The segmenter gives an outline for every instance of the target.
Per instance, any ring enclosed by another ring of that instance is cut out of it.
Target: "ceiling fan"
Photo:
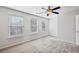
[[[44,12],[47,12],[47,16],[51,15],[52,13],[57,14],[59,14],[59,12],[55,12],[55,10],[60,9],[60,6],[56,7],[52,9],[51,10],[51,6],[48,6],[48,9],[43,8],[41,9],[47,10]],[[44,13],[43,11],[42,13]],[[39,14],[41,14],[40,12]]]

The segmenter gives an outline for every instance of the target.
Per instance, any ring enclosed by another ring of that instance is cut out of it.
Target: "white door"
[[[79,45],[79,15],[77,15],[76,18],[76,44]]]

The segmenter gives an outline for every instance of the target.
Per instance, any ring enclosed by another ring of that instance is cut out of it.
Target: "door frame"
[[[79,15],[76,15],[76,23],[75,21],[76,25],[76,44],[79,45],[78,38],[79,40],[79,37],[77,37],[79,34],[79,27],[78,29],[79,23],[78,25],[79,21],[78,19]],[[77,35],[77,33],[78,33],[78,34]]]

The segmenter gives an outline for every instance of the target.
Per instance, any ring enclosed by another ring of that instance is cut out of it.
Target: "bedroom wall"
[[[79,9],[77,10],[72,11],[62,14],[58,15],[58,38],[61,40],[72,43],[76,43],[76,15],[78,15],[79,13]]]
[[[18,11],[7,8],[3,7],[0,7],[0,49],[6,47],[18,44],[24,42],[36,39],[41,37],[49,35],[48,34],[48,19],[41,17],[33,15],[27,13],[23,13]],[[24,36],[20,37],[12,38],[8,38],[9,34],[9,16],[12,15],[19,15],[24,17]],[[37,19],[39,23],[37,24],[39,24],[38,27],[39,31],[36,33],[32,34],[30,31],[30,19],[32,19],[33,18]],[[41,27],[41,23],[43,20],[46,24],[46,31],[44,32],[42,32]]]
[[[49,34],[52,36],[56,36],[57,38],[58,32],[58,20],[57,15],[54,15],[50,18],[49,23]]]

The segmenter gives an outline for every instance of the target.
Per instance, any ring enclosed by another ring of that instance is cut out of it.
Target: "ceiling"
[[[11,8],[25,12],[29,13],[40,16],[47,18],[50,18],[56,14],[49,15],[51,16],[46,16],[46,13],[38,14],[39,13],[46,11],[40,8],[43,8],[41,7],[47,8],[47,6],[6,6],[10,8]],[[55,10],[61,14],[68,13],[66,12],[72,11],[78,9],[79,9],[79,6],[61,6],[61,9],[57,10]],[[55,5],[54,7],[50,7],[52,8],[56,7]]]

